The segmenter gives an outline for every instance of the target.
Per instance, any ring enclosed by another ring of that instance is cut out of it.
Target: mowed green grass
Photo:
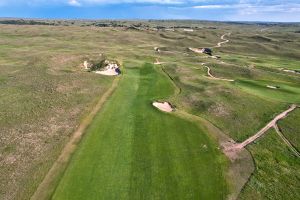
[[[299,103],[300,101],[300,85],[295,83],[289,83],[272,81],[264,80],[258,80],[254,81],[250,80],[239,80],[235,82],[237,86],[241,88],[243,90],[257,96],[271,100],[282,102],[293,103]],[[277,86],[280,88],[276,89],[268,88],[267,85],[272,86]]]
[[[156,99],[163,99],[173,94],[174,90],[173,86],[166,76],[161,73],[159,69],[155,69],[152,64],[146,64],[142,67],[127,68],[119,84],[118,88],[92,123],[73,157],[52,198],[61,199],[156,199],[226,199],[228,190],[224,175],[226,162],[216,145],[201,128],[198,124],[178,118],[172,114],[164,113],[152,107],[151,102]]]

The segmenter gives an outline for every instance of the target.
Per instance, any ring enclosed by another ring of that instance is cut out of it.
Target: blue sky
[[[0,17],[46,18],[81,19],[194,19],[209,20],[232,21],[267,21],[290,22],[300,22],[300,0],[0,0]]]

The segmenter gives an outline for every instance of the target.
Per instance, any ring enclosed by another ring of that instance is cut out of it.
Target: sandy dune
[[[119,74],[113,69],[106,69],[108,70],[99,71],[95,71],[95,73],[109,76],[115,76]]]

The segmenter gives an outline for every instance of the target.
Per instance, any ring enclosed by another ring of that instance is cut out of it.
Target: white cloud
[[[188,1],[182,0],[69,0],[71,1],[75,1],[80,4],[82,5],[95,4],[114,4],[131,3],[143,3],[160,4],[181,4],[188,3]]]
[[[68,3],[69,5],[74,6],[81,6],[81,4],[76,0],[69,0]]]
[[[250,4],[218,4],[214,5],[207,5],[193,6],[193,8],[198,9],[230,9],[245,8],[250,8],[253,6]]]

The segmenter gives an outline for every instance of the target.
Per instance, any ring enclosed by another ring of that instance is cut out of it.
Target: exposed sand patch
[[[88,61],[84,61],[84,64],[83,65],[86,70],[88,70],[90,67],[90,63],[89,65]]]
[[[193,32],[195,30],[191,29],[183,29],[183,31],[188,32]]]
[[[193,48],[189,47],[188,49],[196,53],[202,53],[203,52],[202,49],[197,48]]]
[[[295,70],[283,69],[284,72],[288,72],[298,74],[300,74],[300,72],[299,72]]]
[[[163,29],[166,31],[173,31],[174,33],[175,29],[169,28]]]
[[[172,112],[173,110],[173,109],[170,103],[166,102],[160,103],[162,102],[153,102],[152,105],[162,111],[167,112]]]
[[[276,86],[268,85],[265,87],[272,89],[278,89],[280,87]]]
[[[105,70],[99,70],[95,71],[95,73],[109,76],[115,76],[120,74],[119,66],[118,65],[114,63],[112,63],[108,64],[105,68]]]

